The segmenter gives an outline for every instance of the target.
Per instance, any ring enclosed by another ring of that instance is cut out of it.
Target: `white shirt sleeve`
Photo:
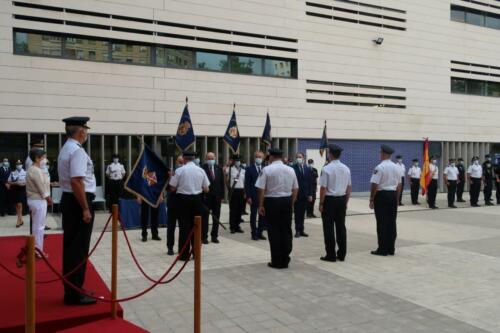
[[[469,166],[467,172],[468,174],[472,173],[472,166]]]
[[[376,166],[374,170],[370,180],[370,182],[378,185],[380,183],[381,179],[381,170],[379,166]]]
[[[177,170],[177,171],[174,175],[170,178],[169,185],[173,187],[177,187],[178,185],[178,183],[179,179],[178,181],[179,172],[178,172],[180,170]]]
[[[70,178],[79,177],[84,177],[86,176],[87,166],[88,157],[84,150],[82,149],[77,149],[72,155],[70,159]]]
[[[348,170],[348,186],[352,186],[352,181],[351,174],[350,170]]]
[[[324,167],[323,169],[320,176],[319,183],[321,187],[325,187],[325,189],[328,185],[328,175],[326,171],[325,173]]]
[[[260,189],[265,189],[266,187],[266,180],[267,174],[265,169],[264,168],[257,180],[255,184],[255,188],[256,187]]]
[[[126,173],[126,171],[123,165],[121,165],[121,173],[123,177]]]

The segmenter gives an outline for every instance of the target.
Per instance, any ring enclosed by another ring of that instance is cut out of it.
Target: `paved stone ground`
[[[306,230],[311,237],[295,239],[291,265],[288,270],[273,270],[265,266],[269,259],[269,246],[267,241],[251,241],[249,233],[249,224],[244,224],[245,233],[232,235],[222,231],[220,244],[210,244],[203,247],[202,332],[500,332],[500,206],[490,207],[429,210],[422,206],[407,206],[401,207],[398,219],[398,249],[395,257],[373,257],[368,252],[376,246],[375,219],[368,208],[367,198],[353,198],[350,204],[348,223],[348,255],[345,263],[325,263],[318,259],[324,252],[321,219],[307,219]],[[140,299],[124,304],[125,318],[153,332],[191,332],[193,311],[193,267],[191,262],[183,274],[168,286],[161,286]],[[129,231],[134,249],[147,272],[157,279],[173,259],[166,255],[165,241],[141,243],[139,230]],[[133,294],[149,285],[132,263],[124,242],[120,239],[119,278],[119,295],[123,296]],[[105,280],[109,282],[110,264],[110,236],[107,232],[102,244],[92,260]],[[14,228],[15,218],[0,218],[0,235],[24,234],[28,227]],[[98,214],[93,240],[97,238],[106,218],[106,214]],[[50,226],[56,227],[61,223],[58,215],[49,217]],[[445,207],[444,196],[440,195],[438,205]],[[227,207],[224,207],[222,220],[227,220]]]

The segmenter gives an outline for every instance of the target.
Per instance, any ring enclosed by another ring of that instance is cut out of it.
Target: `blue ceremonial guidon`
[[[327,128],[327,125],[325,120],[325,123],[324,128],[320,145],[320,154],[322,158],[324,153],[328,148]]]
[[[139,197],[153,207],[158,207],[161,201],[161,195],[166,189],[168,177],[168,169],[159,156],[146,145],[145,144],[125,184],[125,189]]]
[[[184,151],[191,147],[195,142],[195,137],[193,128],[188,109],[188,105],[186,104],[181,117],[175,139],[176,144],[178,148],[182,151]]]
[[[262,136],[261,141],[263,144],[268,146],[268,147],[272,145],[271,125],[269,114],[268,112],[267,114],[266,121]]]
[[[232,116],[229,122],[227,129],[223,138],[226,143],[227,143],[233,154],[235,154],[238,152],[240,143],[240,135],[237,124],[235,111],[233,110]]]

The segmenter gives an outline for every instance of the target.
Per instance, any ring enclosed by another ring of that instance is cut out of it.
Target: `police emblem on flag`
[[[191,128],[191,124],[187,121],[184,122],[180,124],[179,125],[177,133],[180,136],[184,136],[188,133],[190,128]]]
[[[147,166],[143,168],[143,177],[148,185],[148,186],[152,186],[157,184],[157,179],[156,172],[148,170]]]
[[[228,131],[228,135],[232,138],[233,138],[233,139],[238,137],[239,135],[238,128],[235,126],[231,127]]]

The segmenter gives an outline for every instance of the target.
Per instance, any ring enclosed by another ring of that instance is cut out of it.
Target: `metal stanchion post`
[[[35,333],[35,328],[36,324],[35,319],[35,293],[36,289],[35,282],[35,240],[34,236],[28,236],[26,244],[27,249],[26,256],[26,276],[25,283],[26,281],[25,290],[25,333]]]
[[[200,216],[196,216],[194,226],[194,253],[195,257],[194,259],[195,263],[194,278],[194,333],[201,333],[201,242],[202,220]]]
[[[117,257],[118,237],[117,239],[118,233],[118,213],[119,207],[116,203],[112,207],[112,259],[111,266],[112,264],[111,271],[111,297],[113,301],[111,304],[111,318],[116,320],[117,314],[117,306],[118,306],[116,302],[114,302],[117,298]]]

